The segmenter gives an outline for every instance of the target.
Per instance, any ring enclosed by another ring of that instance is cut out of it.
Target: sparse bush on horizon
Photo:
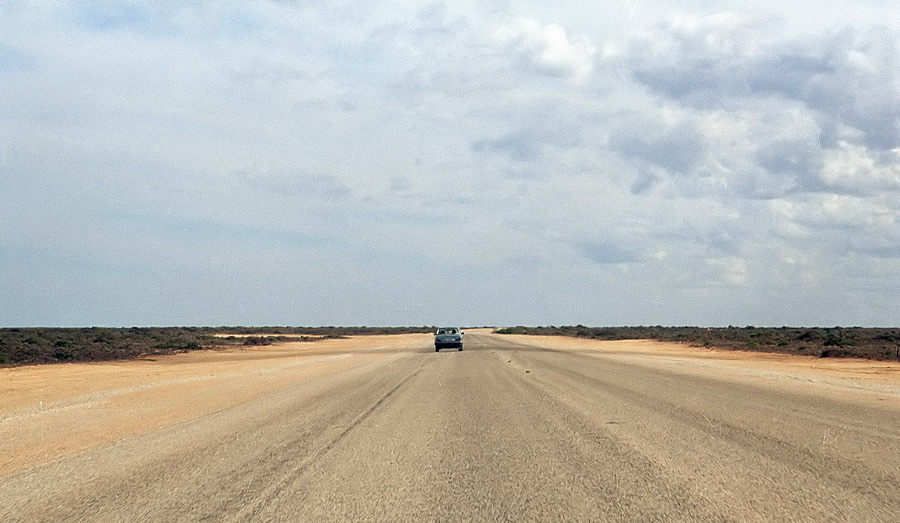
[[[353,335],[418,333],[431,332],[433,327],[271,327],[141,327],[119,328],[94,327],[76,328],[0,328],[0,365],[17,365],[70,362],[102,361],[134,358],[221,346],[256,345],[266,345],[278,341],[313,341],[325,338],[337,338]],[[236,336],[219,336],[223,334]]]
[[[558,335],[605,340],[646,339],[680,342],[705,347],[799,354],[822,357],[858,357],[877,360],[900,359],[900,328],[871,328],[853,327],[813,328],[734,326],[710,328],[692,326],[676,327],[650,326],[622,327],[587,327],[583,325],[568,326],[509,327],[496,330],[500,334]]]

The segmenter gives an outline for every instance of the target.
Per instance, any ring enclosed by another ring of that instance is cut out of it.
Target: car
[[[459,352],[463,350],[463,334],[459,328],[455,327],[445,327],[441,328],[438,328],[434,336],[435,352],[440,351],[441,348],[458,348]]]

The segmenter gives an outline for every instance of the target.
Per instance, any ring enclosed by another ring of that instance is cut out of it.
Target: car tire
[[[440,348],[439,350],[439,347],[435,347],[435,352],[439,352]]]
[[[464,349],[461,347],[460,346],[458,350],[461,351]]]

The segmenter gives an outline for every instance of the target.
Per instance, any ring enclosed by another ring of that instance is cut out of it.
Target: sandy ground
[[[844,398],[857,397],[861,400],[900,401],[900,363],[850,358],[821,358],[787,354],[705,348],[671,342],[659,342],[648,340],[599,341],[560,336],[505,335],[510,339],[528,345],[571,351],[594,351],[605,354],[614,354],[648,366],[690,369],[700,373],[705,369],[709,374],[755,380],[776,387],[797,387],[806,384],[817,393],[838,396]]]
[[[423,334],[324,339],[316,342],[289,342],[260,347],[194,351],[133,361],[30,366],[0,369],[0,475],[45,462],[203,415],[251,400],[295,381],[325,376],[350,364],[358,365],[384,355],[383,346],[399,350],[422,345]],[[358,356],[351,363],[346,356],[351,354]]]

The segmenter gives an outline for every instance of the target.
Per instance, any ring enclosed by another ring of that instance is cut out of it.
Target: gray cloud
[[[633,114],[623,115],[613,130],[609,139],[609,148],[625,156],[643,161],[674,174],[689,174],[696,168],[704,156],[705,140],[699,131],[687,121],[667,122],[661,118],[651,119],[644,114]]]
[[[814,39],[796,40],[774,34],[763,34],[760,27],[733,17],[720,16],[696,20],[691,24],[661,26],[653,33],[633,42],[625,59],[637,80],[666,96],[703,109],[734,108],[740,98],[775,96],[802,102],[818,113],[823,129],[823,145],[830,147],[841,139],[841,126],[849,126],[862,132],[862,142],[873,148],[883,150],[900,146],[900,53],[897,33],[883,26],[863,31],[850,28]]]
[[[584,240],[576,244],[576,250],[591,261],[601,264],[626,264],[641,261],[642,257],[639,251],[633,246],[612,241],[606,240]]]
[[[771,175],[786,179],[785,188],[791,190],[820,191],[826,189],[819,175],[824,165],[823,153],[817,144],[800,139],[777,140],[764,144],[757,149],[755,156],[756,163]]]
[[[535,160],[547,147],[558,147],[562,148],[573,147],[581,141],[576,131],[569,132],[565,129],[544,128],[540,125],[536,127],[520,129],[516,131],[510,132],[496,138],[475,140],[472,145],[473,152],[482,153],[497,153],[504,154],[515,160],[522,162]]]

